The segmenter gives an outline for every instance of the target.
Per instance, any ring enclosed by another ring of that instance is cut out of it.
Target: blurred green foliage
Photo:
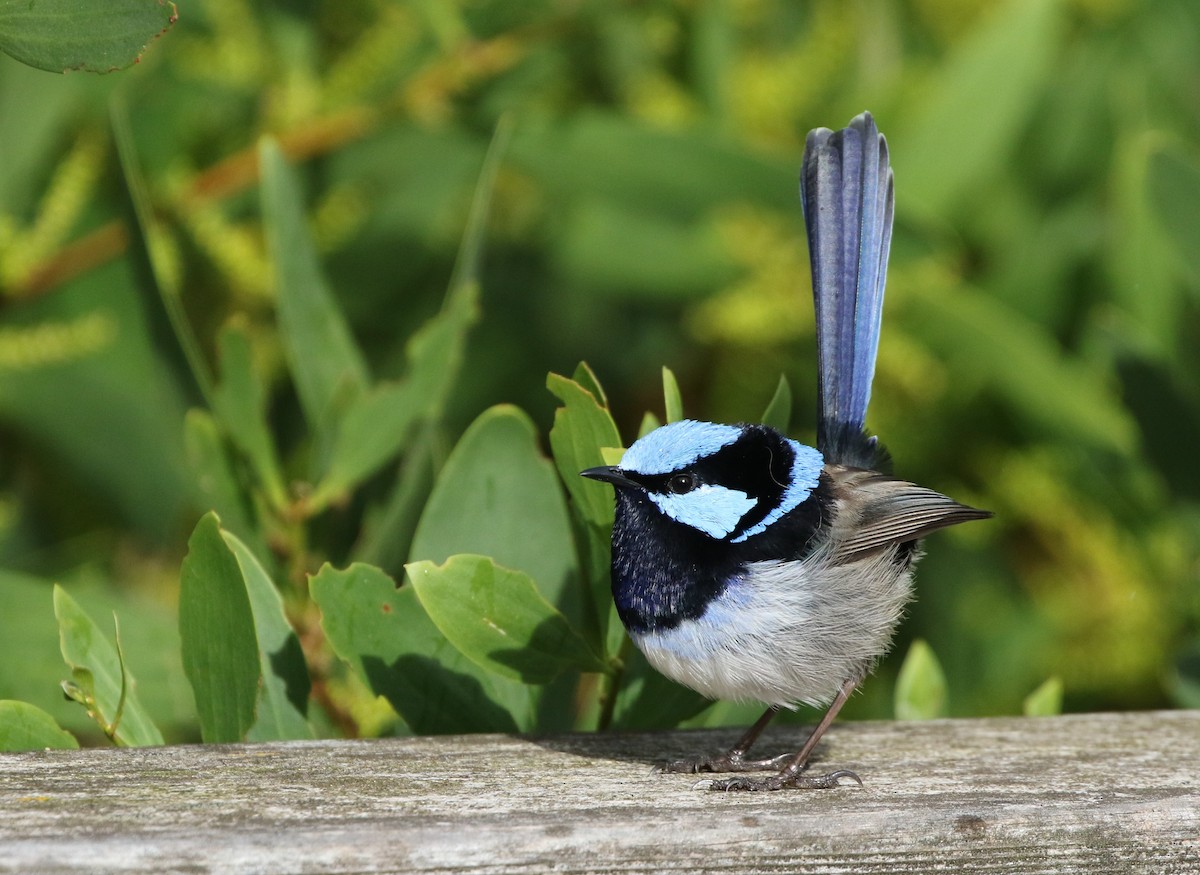
[[[938,656],[950,715],[1015,713],[1049,676],[1059,678],[1066,710],[1196,705],[1200,678],[1200,462],[1200,102],[1200,8],[1190,0],[682,0],[505,3],[501,0],[194,0],[134,69],[108,77],[53,76],[0,57],[0,696],[34,704],[74,731],[89,731],[81,710],[65,702],[51,582],[61,582],[92,619],[120,614],[121,655],[137,676],[139,704],[173,740],[201,737],[176,626],[187,537],[207,510],[219,509],[230,556],[275,578],[313,679],[309,720],[320,733],[386,732],[396,720],[333,655],[360,661],[306,597],[306,575],[361,559],[399,576],[406,561],[445,562],[451,553],[519,550],[532,519],[474,517],[464,529],[419,528],[438,470],[469,480],[471,459],[449,455],[470,422],[496,402],[516,403],[545,436],[555,415],[546,372],[568,373],[598,394],[580,359],[599,376],[626,444],[649,408],[662,418],[660,366],[670,365],[688,415],[728,421],[758,419],[788,375],[795,435],[813,438],[815,348],[796,174],[806,131],[871,109],[890,142],[897,183],[897,224],[870,425],[890,448],[900,474],[996,512],[996,520],[932,538],[898,651],[923,638]],[[742,707],[673,702],[667,683],[631,664],[631,683],[612,704],[616,726],[740,720]],[[894,657],[846,710],[859,716],[892,714]],[[414,730],[468,726],[469,684],[440,711],[402,716]],[[487,227],[468,228],[481,176],[495,172]],[[356,576],[380,584],[363,565],[314,577],[314,599]],[[597,610],[588,592],[553,600],[567,617]],[[408,643],[371,639],[380,661],[406,658]],[[496,168],[484,166],[498,126],[508,142]],[[551,389],[569,409],[581,398],[552,377]],[[568,487],[587,526],[600,512]],[[42,715],[21,710],[22,734],[44,726]],[[495,702],[519,696],[496,679]]]

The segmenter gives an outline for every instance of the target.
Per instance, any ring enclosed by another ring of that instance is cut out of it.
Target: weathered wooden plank
[[[493,736],[0,754],[0,872],[375,873],[398,872],[874,872],[1169,873],[1200,872],[1200,712],[1161,712],[1026,719],[951,720],[922,723],[845,723],[836,725],[819,751],[820,766],[855,768],[867,784],[822,791],[727,795],[693,790],[694,776],[656,774],[653,762],[728,745],[735,731],[531,739]],[[771,731],[763,743],[771,751],[799,743],[800,730]]]

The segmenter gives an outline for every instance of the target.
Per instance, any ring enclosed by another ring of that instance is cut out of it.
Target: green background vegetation
[[[537,659],[494,683],[504,713],[395,714],[378,700],[361,640],[347,646],[316,605],[363,560],[401,579],[405,562],[508,549],[557,577],[543,594],[568,617],[589,616],[581,584],[595,561],[574,517],[582,557],[546,553],[539,540],[555,511],[480,513],[496,471],[520,469],[535,481],[553,470],[527,447],[547,440],[556,404],[545,377],[589,362],[627,444],[650,409],[663,418],[660,366],[674,370],[688,415],[726,421],[759,419],[784,372],[795,394],[791,433],[812,441],[815,362],[808,265],[795,179],[806,132],[870,109],[891,143],[898,213],[870,425],[891,449],[899,474],[996,512],[996,519],[933,537],[896,650],[847,710],[853,716],[981,715],[1045,709],[1061,683],[1065,709],[1200,707],[1200,460],[1200,6],[1189,0],[683,0],[512,3],[505,0],[191,0],[135,67],[105,76],[43,73],[0,55],[0,697],[33,703],[88,740],[100,732],[63,694],[58,620],[113,637],[112,611],[119,615],[123,658],[137,678],[136,719],[173,741],[197,738],[223,718],[198,716],[191,686],[212,670],[180,636],[179,613],[196,618],[190,634],[249,623],[246,612],[202,617],[179,591],[184,554],[244,578],[260,645],[272,636],[301,648],[309,677],[289,686],[268,668],[237,683],[301,710],[311,680],[308,729],[323,734],[506,727],[521,680],[544,679]],[[529,702],[517,728],[604,724],[585,707],[572,718]],[[754,710],[718,704],[691,721],[731,722]],[[278,591],[293,633],[258,611]],[[459,439],[479,415],[473,445],[443,470]],[[675,724],[691,706],[644,719],[626,725]],[[555,680],[546,695],[561,705],[578,694]],[[298,715],[280,704],[272,738]],[[256,736],[245,718],[219,737]],[[364,589],[387,580],[359,567]],[[200,518],[216,508],[226,532]]]

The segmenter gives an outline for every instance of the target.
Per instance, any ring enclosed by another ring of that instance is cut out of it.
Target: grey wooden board
[[[1162,873],[1200,872],[1200,711],[835,725],[820,749],[814,770],[847,767],[860,772],[866,788],[748,794],[694,791],[696,777],[653,772],[654,761],[717,749],[734,741],[737,731],[527,738],[483,736],[0,754],[0,872],[372,873],[393,872],[738,872],[875,873],[879,872]],[[801,729],[770,730],[762,743],[765,752],[780,752],[802,740]]]

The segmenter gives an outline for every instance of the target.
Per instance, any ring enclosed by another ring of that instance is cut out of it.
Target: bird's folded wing
[[[836,554],[843,559],[854,558],[876,550],[919,539],[936,530],[961,523],[991,517],[991,513],[962,504],[934,490],[874,473],[860,472],[862,476],[850,476],[841,491],[842,509],[838,516],[850,525],[838,525]]]

